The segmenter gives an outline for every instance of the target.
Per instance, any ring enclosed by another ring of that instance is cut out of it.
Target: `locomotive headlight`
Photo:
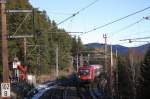
[[[91,79],[91,76],[89,76],[88,79]]]

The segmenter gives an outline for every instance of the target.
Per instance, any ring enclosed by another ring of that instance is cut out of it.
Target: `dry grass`
[[[41,83],[46,81],[53,80],[57,79],[56,75],[56,71],[55,70],[51,70],[51,73],[46,75],[41,75],[37,77],[37,83]],[[66,68],[62,70],[59,70],[59,77],[58,78],[63,76],[67,76],[73,73],[74,70],[73,67],[70,66],[70,68]]]

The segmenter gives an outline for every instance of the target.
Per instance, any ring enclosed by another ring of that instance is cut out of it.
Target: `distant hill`
[[[104,46],[104,44],[96,43],[87,43],[89,44],[85,44],[86,49],[87,48],[92,48],[90,49],[95,48],[100,48]]]
[[[135,47],[133,47],[137,52],[144,53],[147,51],[148,47],[150,47],[150,45],[148,44],[146,44],[141,46]]]
[[[127,47],[120,45],[112,45],[113,52],[115,52],[117,49],[118,53],[123,54],[127,54],[128,50],[128,47]],[[135,51],[139,53],[143,53],[143,55],[146,51],[148,47],[148,44],[147,44],[140,46],[136,47],[132,47]],[[100,48],[104,47],[104,44],[96,43],[89,43],[84,45],[86,46],[84,47],[91,49],[96,48]],[[110,48],[110,45],[108,45],[108,48]]]

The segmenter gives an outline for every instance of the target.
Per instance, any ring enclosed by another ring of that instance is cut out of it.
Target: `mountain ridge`
[[[149,44],[144,44],[146,45],[142,45],[137,47],[127,47],[120,45],[112,45],[112,49],[114,53],[117,49],[117,51],[118,53],[123,54],[127,54],[128,53],[128,49],[131,48],[135,51],[139,53],[140,53],[144,54],[147,50],[149,46]],[[89,49],[97,48],[101,48],[104,47],[105,44],[99,43],[87,43],[89,44],[85,44],[84,46]],[[109,49],[110,47],[109,43],[108,45],[107,45]]]

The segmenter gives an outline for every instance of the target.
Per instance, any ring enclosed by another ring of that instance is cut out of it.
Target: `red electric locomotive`
[[[91,65],[87,66],[89,65],[84,65],[81,67],[79,67],[78,72],[78,77],[80,81],[86,82],[90,82],[95,80],[95,78],[99,76],[103,70],[103,66],[101,65],[93,64],[95,65]]]

